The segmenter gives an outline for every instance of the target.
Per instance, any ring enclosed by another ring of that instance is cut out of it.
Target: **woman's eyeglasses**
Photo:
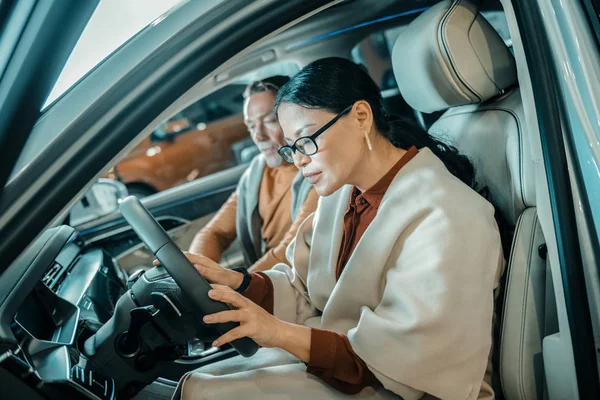
[[[311,156],[318,152],[318,146],[315,139],[323,133],[338,121],[341,117],[349,112],[353,106],[352,104],[338,114],[330,121],[312,135],[298,138],[293,144],[281,147],[278,151],[279,155],[288,163],[294,163],[294,155],[296,150],[307,156]]]

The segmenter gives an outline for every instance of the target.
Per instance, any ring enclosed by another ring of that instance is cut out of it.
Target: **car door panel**
[[[206,225],[233,192],[248,165],[242,165],[205,177],[148,197],[141,200],[181,249],[187,250],[196,232]],[[85,246],[101,247],[117,259],[124,269],[129,270],[140,265],[150,266],[152,257],[120,213],[114,213],[98,220],[75,227],[78,231],[78,240]],[[234,245],[227,254],[226,260],[233,262],[240,258],[239,245]]]
[[[137,244],[124,250],[120,254],[116,254],[115,257],[120,267],[129,273],[141,268],[145,269],[150,268],[155,257],[142,242]],[[214,212],[194,220],[167,230],[168,234],[180,249],[184,250],[188,249],[196,232],[209,222],[214,215]]]

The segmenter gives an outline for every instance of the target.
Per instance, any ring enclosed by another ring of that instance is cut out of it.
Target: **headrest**
[[[517,82],[516,68],[514,58],[502,39],[489,23],[478,11],[477,7],[464,0],[445,0],[427,10],[408,25],[398,38],[393,49],[392,58],[395,77],[402,95],[409,105],[418,111],[429,113],[461,105],[480,103],[497,95]]]

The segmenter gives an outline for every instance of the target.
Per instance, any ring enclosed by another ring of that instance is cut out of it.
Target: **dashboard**
[[[114,399],[114,381],[93,371],[79,351],[81,344],[112,316],[117,301],[127,290],[126,275],[122,272],[114,258],[101,248],[83,249],[75,241],[76,235],[74,230],[66,225],[47,231],[4,273],[0,282],[0,318],[10,324],[0,326],[0,367],[20,377],[21,381],[45,395],[63,397],[65,393],[71,398]]]
[[[126,291],[126,277],[119,268],[115,260],[107,253],[101,249],[94,249],[83,252],[77,244],[70,242],[62,250],[42,278],[41,283],[51,292],[70,303],[78,307],[80,311],[79,319],[87,321],[92,324],[98,323],[103,324],[112,316],[116,302],[121,295]],[[27,323],[44,318],[49,319],[43,303],[34,301],[40,296],[29,296],[15,317],[15,323],[23,326]],[[39,294],[40,290],[33,292]]]
[[[142,274],[125,274],[103,242],[99,243],[84,241],[82,235],[69,226],[61,226],[44,231],[18,259],[0,274],[0,398],[5,393],[16,393],[22,399],[62,398],[110,400],[117,398],[131,398],[145,385],[157,378],[171,385],[179,380],[186,372],[214,362],[236,356],[238,352],[229,345],[219,348],[211,347],[214,332],[207,330],[177,350],[176,359],[171,352],[164,352],[165,361],[147,372],[135,362],[145,354],[130,360],[128,356],[113,357],[114,351],[105,350],[102,355],[90,351],[90,341],[95,348],[97,338],[105,327],[114,327],[117,305],[135,298],[132,287]],[[128,316],[116,319],[125,325],[123,332],[134,323]],[[163,339],[167,348],[173,339],[168,333]],[[118,367],[107,367],[114,359]],[[147,326],[144,332],[154,332]],[[190,324],[191,329],[199,329]]]

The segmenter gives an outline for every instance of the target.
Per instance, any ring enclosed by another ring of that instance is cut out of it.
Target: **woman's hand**
[[[214,347],[222,346],[236,339],[244,337],[250,337],[258,344],[263,347],[281,347],[281,338],[286,327],[284,323],[245,297],[231,289],[230,287],[212,284],[213,289],[209,291],[209,297],[214,300],[227,303],[235,309],[225,311],[210,315],[206,315],[203,320],[208,324],[214,324],[232,321],[241,323],[239,327],[235,328],[218,338],[213,344]]]
[[[242,273],[224,268],[217,263],[206,257],[205,256],[193,254],[185,251],[184,254],[204,278],[211,283],[214,284],[226,286],[234,290],[240,287],[243,281],[243,275]],[[157,260],[155,260],[153,264],[157,266],[161,263]]]
[[[249,337],[262,347],[277,347],[289,352],[304,362],[310,362],[311,329],[305,326],[287,323],[278,319],[245,297],[226,286],[213,285],[213,289],[209,291],[209,298],[230,304],[234,309],[205,316],[203,320],[208,324],[222,323],[230,321],[237,322],[241,325],[231,330],[213,342],[213,347],[218,347],[242,337]]]
[[[205,316],[203,321],[208,324],[222,323],[232,321],[241,324],[212,342],[214,347],[218,347],[242,337],[250,337],[262,347],[279,347],[291,353],[304,362],[309,362],[310,354],[311,329],[305,326],[287,323],[278,319],[250,300],[235,291],[242,283],[244,274],[226,269],[206,257],[185,252],[186,257],[195,267],[212,285],[213,289],[209,291],[209,297],[215,300],[230,304],[235,309]],[[154,265],[160,265],[159,261],[155,261]]]

